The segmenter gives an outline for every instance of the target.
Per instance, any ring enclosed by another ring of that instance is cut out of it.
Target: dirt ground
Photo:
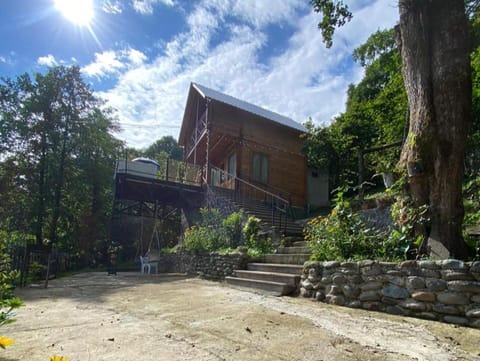
[[[48,289],[30,287],[17,292],[27,305],[17,312],[17,322],[2,328],[2,334],[15,340],[15,344],[0,352],[0,360],[48,361],[51,355],[67,356],[71,361],[104,360],[128,361],[141,360],[317,360],[480,360],[480,331],[456,326],[326,305],[302,298],[275,297],[232,288],[221,283],[175,275],[145,275],[130,273],[108,276],[104,273],[87,273],[51,281]]]

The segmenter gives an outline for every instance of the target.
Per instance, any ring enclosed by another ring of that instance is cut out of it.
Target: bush
[[[243,216],[240,212],[235,212],[225,219],[222,219],[220,213],[217,209],[212,209],[202,208],[200,211],[201,219],[198,225],[191,226],[185,233],[185,237],[184,242],[186,250],[196,252],[210,252],[217,251],[221,249],[229,249],[234,248],[240,245],[242,241],[241,236],[241,227]]]
[[[350,203],[344,197],[345,189],[338,189],[334,201],[337,205],[327,217],[317,217],[312,219],[305,230],[305,238],[312,253],[312,259],[321,261],[330,260],[353,260],[381,258],[385,256],[385,248],[382,240],[383,236],[376,231],[368,227],[358,214],[353,212]]]
[[[11,261],[7,251],[7,243],[6,239],[2,237],[0,240],[0,326],[13,322],[14,310],[22,305],[22,303],[18,298],[14,297],[13,290],[18,278],[18,272],[11,270]]]
[[[250,216],[247,221],[243,229],[243,234],[246,244],[248,248],[248,254],[252,256],[259,256],[268,253],[272,251],[272,243],[271,238],[264,236],[259,236],[259,231],[261,230],[260,223],[260,219]]]

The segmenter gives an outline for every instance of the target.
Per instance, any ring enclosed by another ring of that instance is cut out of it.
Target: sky
[[[83,77],[98,97],[105,99],[108,105],[116,109],[121,131],[114,135],[132,147],[143,149],[166,134],[178,138],[190,82],[195,82],[291,118],[301,124],[310,118],[318,125],[328,125],[336,115],[344,111],[348,84],[359,82],[364,71],[351,57],[352,51],[368,39],[373,32],[394,26],[398,20],[397,0],[345,0],[354,14],[352,21],[336,32],[332,48],[325,47],[317,26],[321,16],[313,12],[309,0],[9,0],[0,0],[0,77],[13,78],[24,73],[45,72],[53,65],[75,65],[80,67]]]

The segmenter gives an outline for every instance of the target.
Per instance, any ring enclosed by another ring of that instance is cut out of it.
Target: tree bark
[[[468,249],[462,237],[462,224],[464,214],[462,192],[464,153],[471,113],[471,80],[469,56],[468,25],[463,0],[399,0],[400,21],[399,25],[402,57],[402,70],[409,102],[410,116],[409,134],[402,150],[400,165],[407,170],[409,190],[415,206],[428,205],[430,218],[428,244],[432,256],[440,258],[454,257],[464,259],[468,254]]]

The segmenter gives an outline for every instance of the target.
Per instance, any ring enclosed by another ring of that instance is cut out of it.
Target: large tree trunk
[[[425,204],[429,206],[430,221],[428,239],[430,254],[435,257],[444,258],[450,257],[465,258],[468,251],[462,236],[462,225],[464,213],[462,195],[462,187],[464,152],[471,110],[471,82],[469,56],[468,27],[463,0],[399,0],[401,49],[403,64],[403,72],[410,110],[410,120],[409,135],[403,147],[400,165],[408,170],[410,193],[416,207]]]

